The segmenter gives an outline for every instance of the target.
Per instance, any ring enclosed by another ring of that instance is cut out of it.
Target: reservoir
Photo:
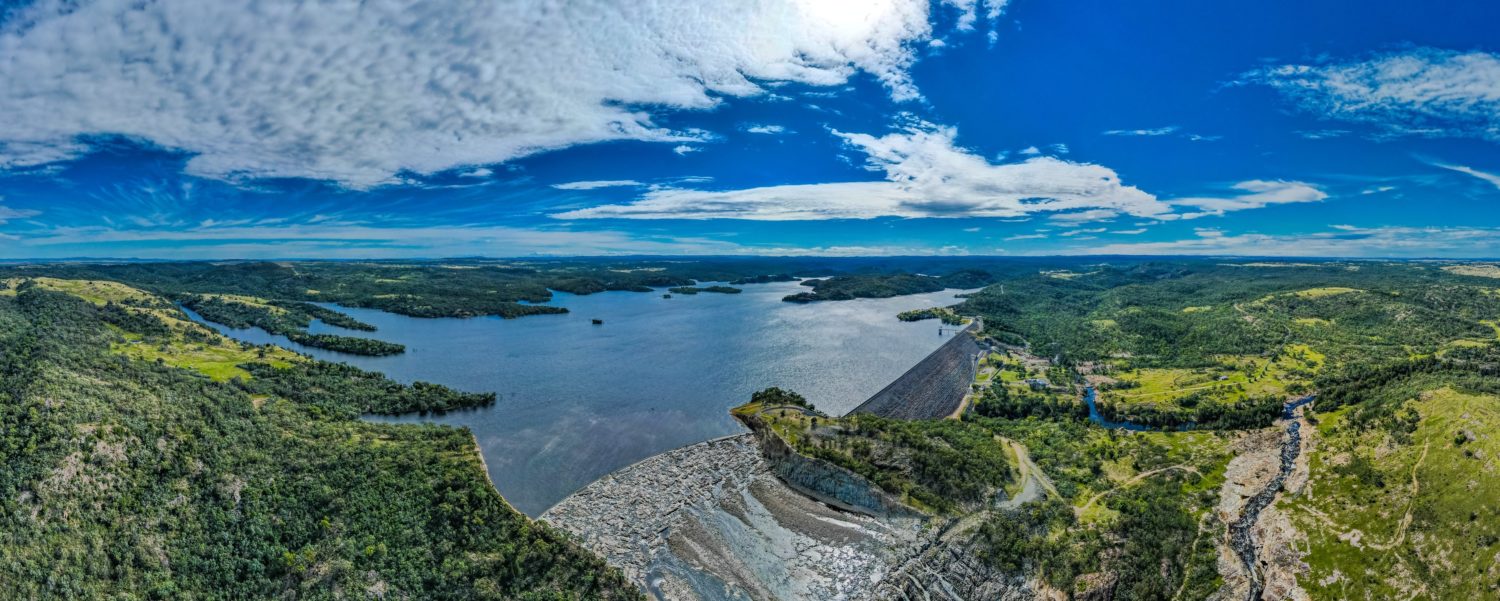
[[[795,390],[829,414],[840,415],[864,401],[943,343],[937,321],[901,322],[895,316],[901,311],[958,303],[958,290],[890,298],[796,304],[779,300],[785,295],[808,290],[794,282],[742,285],[743,294],[704,293],[663,298],[661,293],[609,292],[581,296],[555,292],[550,305],[567,307],[571,313],[518,318],[414,318],[368,309],[334,307],[380,329],[373,333],[347,331],[315,321],[310,331],[377,338],[406,345],[406,354],[384,357],[355,356],[301,346],[258,329],[233,329],[209,322],[221,333],[251,343],[273,343],[323,359],[346,362],[406,382],[424,380],[468,391],[497,393],[497,402],[490,407],[441,415],[372,416],[382,422],[429,422],[468,427],[476,436],[496,487],[518,509],[534,517],[577,489],[618,468],[674,448],[743,431],[727,410],[748,400],[751,392],[774,385]]]

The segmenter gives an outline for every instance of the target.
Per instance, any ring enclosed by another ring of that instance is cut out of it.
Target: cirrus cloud
[[[1304,110],[1332,119],[1374,125],[1385,135],[1414,135],[1428,137],[1471,137],[1500,142],[1500,55],[1484,52],[1461,52],[1421,47],[1404,52],[1383,54],[1364,61],[1310,65],[1290,64],[1247,72],[1242,82],[1269,85]]]

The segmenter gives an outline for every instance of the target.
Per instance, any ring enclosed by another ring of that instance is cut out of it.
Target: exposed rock
[[[795,491],[776,477],[749,433],[693,445],[647,459],[597,481],[548,510],[541,518],[575,535],[584,546],[600,554],[659,599],[867,599],[895,564],[918,551],[930,535],[924,525],[927,519],[911,515],[877,516],[834,508]]]

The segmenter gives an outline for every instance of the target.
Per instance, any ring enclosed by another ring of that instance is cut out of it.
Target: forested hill
[[[1020,259],[917,257],[871,258],[753,258],[703,257],[693,258],[462,259],[435,261],[401,261],[169,262],[104,264],[54,263],[0,267],[0,280],[30,277],[115,281],[178,300],[210,295],[260,299],[294,312],[302,311],[294,302],[330,302],[352,307],[371,308],[417,317],[464,317],[494,315],[509,318],[567,311],[558,307],[534,304],[551,300],[553,291],[582,294],[616,291],[648,292],[673,287],[690,287],[699,282],[762,283],[794,279],[789,273],[802,277],[855,276],[822,281],[816,300],[885,296],[954,287],[977,288],[1008,274],[1034,273],[1042,265],[1051,267],[1080,265],[1082,260],[1062,258]]]
[[[449,427],[375,424],[356,419],[360,413],[470,404],[486,401],[436,386],[408,387],[351,368],[312,362],[277,349],[242,347],[171,315],[170,305],[124,287],[23,283],[0,290],[0,526],[0,599],[326,599],[352,597],[423,599],[637,599],[640,593],[596,558],[509,507],[487,481],[473,439],[466,431]]]

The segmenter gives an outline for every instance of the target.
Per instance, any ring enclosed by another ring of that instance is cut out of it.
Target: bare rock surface
[[[920,551],[934,534],[925,518],[910,516],[877,516],[835,509],[791,489],[773,474],[750,433],[701,443],[655,456],[599,479],[547,511],[540,518],[573,534],[584,546],[604,556],[658,599],[868,599],[896,566]]]

